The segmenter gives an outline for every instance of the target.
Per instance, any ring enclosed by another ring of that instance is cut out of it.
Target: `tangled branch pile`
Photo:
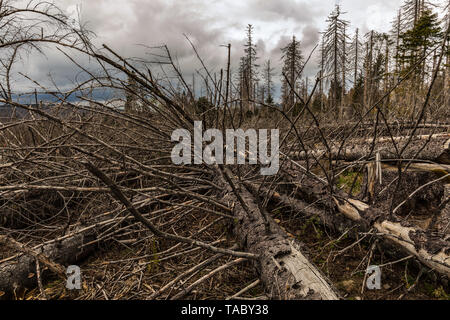
[[[215,80],[205,67],[202,71],[210,96],[197,100],[165,47],[160,48],[165,53],[158,63],[164,77],[155,72],[155,62],[128,60],[106,45],[99,49],[90,42],[91,35],[80,26],[75,26],[54,6],[42,3],[20,10],[0,1],[0,21],[9,20],[7,30],[2,26],[0,50],[9,58],[2,61],[0,146],[0,295],[7,298],[36,297],[42,298],[117,299],[243,298],[296,299],[337,299],[346,294],[329,279],[332,259],[318,267],[305,241],[309,238],[303,233],[311,217],[321,222],[316,226],[330,233],[329,241],[318,249],[334,248],[330,255],[342,255],[365,242],[370,247],[360,265],[369,264],[375,247],[394,259],[413,258],[444,281],[450,276],[449,124],[441,121],[442,113],[429,113],[434,82],[430,80],[428,96],[424,97],[420,112],[413,121],[403,122],[386,118],[378,101],[359,119],[337,123],[330,114],[314,112],[310,107],[313,91],[295,113],[262,103],[255,103],[257,111],[247,112],[239,91],[233,92],[230,80]],[[195,120],[203,121],[204,128],[280,128],[280,168],[275,176],[260,176],[260,165],[174,165],[171,159],[173,131],[182,127],[193,132]],[[85,76],[65,92],[34,82],[39,91],[52,96],[55,103],[21,103],[14,97],[12,67],[26,51],[33,52],[43,46],[56,46]],[[84,276],[83,289],[77,293],[64,290],[65,269],[70,264],[81,264]],[[99,90],[114,92],[117,98],[106,101],[95,99],[92,93]],[[89,68],[76,60],[90,57]],[[337,249],[345,236],[350,242]]]

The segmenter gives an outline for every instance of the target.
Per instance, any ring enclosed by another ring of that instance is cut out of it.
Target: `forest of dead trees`
[[[350,22],[345,19],[345,13],[338,4],[327,19],[327,28],[321,34],[321,40],[314,49],[319,52],[317,64],[319,71],[315,79],[304,76],[304,67],[306,63],[316,63],[310,60],[311,53],[302,51],[302,43],[293,35],[290,42],[282,49],[281,106],[284,111],[290,110],[296,114],[302,107],[301,99],[306,100],[311,92],[311,109],[318,113],[333,113],[340,120],[348,120],[361,117],[375,102],[381,98],[396,84],[403,82],[383,100],[382,108],[386,115],[392,113],[393,118],[413,118],[417,116],[419,105],[426,95],[427,86],[432,79],[439,56],[439,46],[445,37],[449,22],[449,5],[437,7],[426,0],[408,0],[400,7],[389,34],[372,30],[363,35],[358,28],[352,31]],[[237,91],[246,108],[254,112],[252,108],[254,104],[274,104],[274,73],[273,62],[267,59],[262,66],[258,66],[258,53],[254,38],[253,25],[248,25],[246,32],[246,41],[244,55],[240,60],[237,84]],[[434,90],[440,91],[439,106],[445,106],[449,98],[449,56],[448,51],[441,61]],[[315,80],[319,81],[315,89]]]
[[[226,64],[213,73],[195,44],[186,36],[199,66],[194,80],[187,77],[167,46],[149,48],[149,60],[125,57],[108,44],[97,45],[93,34],[80,21],[72,21],[54,4],[34,0],[20,7],[16,1],[0,1],[0,299],[328,299],[449,299],[450,265],[450,3],[446,1],[405,0],[388,33],[354,31],[342,8],[336,5],[313,52],[304,52],[301,39],[293,35],[290,42],[282,49],[281,75],[275,73],[278,61],[259,61],[253,26],[248,24],[244,48],[224,47],[216,53],[226,57]],[[274,176],[261,176],[259,165],[176,165],[171,161],[172,131],[183,128],[194,131],[194,121],[202,121],[203,129],[279,129],[280,170]],[[78,72],[70,88],[60,89],[56,83],[45,84],[15,69],[31,55],[43,55],[48,48],[59,51]],[[83,273],[81,290],[66,289],[67,266],[78,265]],[[368,291],[366,268],[372,265],[382,268],[381,289]],[[33,84],[32,101],[23,102],[14,86],[18,79]],[[316,77],[305,77],[304,70],[309,63],[318,65]],[[112,99],[96,99],[94,92],[112,92]],[[231,61],[231,50],[243,51],[240,61]],[[275,82],[282,82],[280,100],[275,90]],[[39,101],[42,95],[52,96],[52,102]],[[200,98],[196,87],[203,87]]]

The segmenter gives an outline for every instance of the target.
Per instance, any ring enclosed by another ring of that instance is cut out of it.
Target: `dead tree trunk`
[[[427,135],[413,137],[413,142],[410,146],[402,155],[404,159],[411,159],[414,157],[419,160],[430,160],[445,164],[450,164],[450,159],[449,140],[450,134],[445,133],[431,136]],[[331,157],[335,160],[355,161],[363,159],[369,155],[372,149],[371,143],[373,139],[361,140],[350,141],[347,143],[348,147],[340,148],[337,146],[331,148]],[[391,138],[382,138],[377,141],[375,149],[379,151],[382,159],[386,160],[391,159],[396,159],[396,153]],[[292,158],[303,160],[309,157],[322,158],[328,151],[319,149],[306,153],[303,151],[291,153],[289,156]],[[404,137],[394,137],[394,141],[401,147],[408,139],[407,135]],[[422,146],[426,143],[426,145],[422,151]]]
[[[361,201],[348,198],[341,200],[333,197],[332,200],[336,206],[331,205],[331,199],[327,202],[330,210],[322,210],[306,205],[300,200],[277,193],[272,193],[271,198],[276,201],[292,208],[309,216],[315,215],[320,218],[324,224],[334,230],[343,232],[351,228],[355,228],[362,232],[367,232],[373,227],[381,237],[391,243],[393,243],[403,251],[413,255],[425,265],[430,268],[446,276],[450,279],[450,240],[445,237],[437,237],[417,227],[407,225],[407,223],[391,221],[384,218],[385,214]],[[307,194],[311,194],[311,189],[307,188],[301,191]],[[333,214],[336,208],[340,215]],[[323,194],[315,196],[323,198]],[[301,188],[297,184],[296,187]]]
[[[8,298],[24,288],[32,288],[37,286],[36,271],[36,258],[29,254],[21,253],[13,259],[0,263],[0,289],[4,294],[2,298]],[[94,246],[83,247],[83,244],[91,241],[95,239],[95,233],[92,229],[85,233],[79,233],[61,240],[52,242],[34,251],[44,256],[50,260],[63,265],[68,265],[76,262],[90,254]],[[35,274],[31,278],[29,274]]]
[[[319,271],[299,250],[297,245],[265,212],[261,211],[254,197],[233,175],[229,169],[219,170],[219,180],[227,192],[226,198],[234,205],[234,211],[236,219],[235,232],[241,244],[248,252],[256,254],[260,257],[256,265],[267,294],[271,299],[297,299],[320,300],[337,300],[338,296],[325,278]]]

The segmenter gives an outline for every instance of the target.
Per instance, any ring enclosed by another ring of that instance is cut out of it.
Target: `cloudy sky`
[[[232,59],[235,69],[239,58],[243,53],[243,44],[246,24],[253,24],[255,28],[254,36],[257,43],[260,65],[269,57],[276,66],[280,63],[280,50],[294,34],[301,41],[303,53],[307,56],[319,40],[319,32],[324,30],[326,18],[336,4],[340,4],[347,20],[351,23],[351,31],[358,27],[364,33],[372,29],[379,31],[388,31],[395,15],[403,0],[235,0],[220,1],[215,0],[60,0],[55,2],[75,19],[80,11],[81,21],[97,34],[97,44],[105,43],[127,56],[142,57],[147,52],[140,44],[151,46],[167,44],[180,63],[185,74],[191,74],[201,66],[194,58],[194,54],[182,33],[188,35],[213,71],[217,71],[225,67],[226,49],[220,46],[228,43],[232,43]],[[46,58],[35,62],[28,70],[32,76],[41,77],[50,72],[60,78],[67,77],[65,66],[67,62],[59,52],[51,52]],[[306,68],[307,76],[315,76],[317,59],[312,59],[312,63]]]

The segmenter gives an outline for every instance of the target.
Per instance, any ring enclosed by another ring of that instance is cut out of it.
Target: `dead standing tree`
[[[284,113],[290,110],[295,107],[297,101],[295,93],[298,91],[298,83],[301,78],[304,62],[303,54],[302,54],[300,41],[299,42],[294,35],[288,45],[281,49],[283,56],[282,55],[283,62],[283,66],[282,70],[283,74],[287,76],[291,85],[290,87],[287,80],[283,76],[282,81],[282,90],[284,93],[282,104]]]
[[[345,78],[347,58],[345,49],[347,41],[346,29],[349,23],[341,18],[343,13],[338,5],[330,15],[327,20],[328,24],[327,30],[322,34],[323,40],[323,52],[325,59],[323,66],[326,72],[332,75],[332,79],[330,83],[330,108],[340,117],[342,114],[343,105],[340,101],[344,99],[342,93],[346,84],[342,82]]]

